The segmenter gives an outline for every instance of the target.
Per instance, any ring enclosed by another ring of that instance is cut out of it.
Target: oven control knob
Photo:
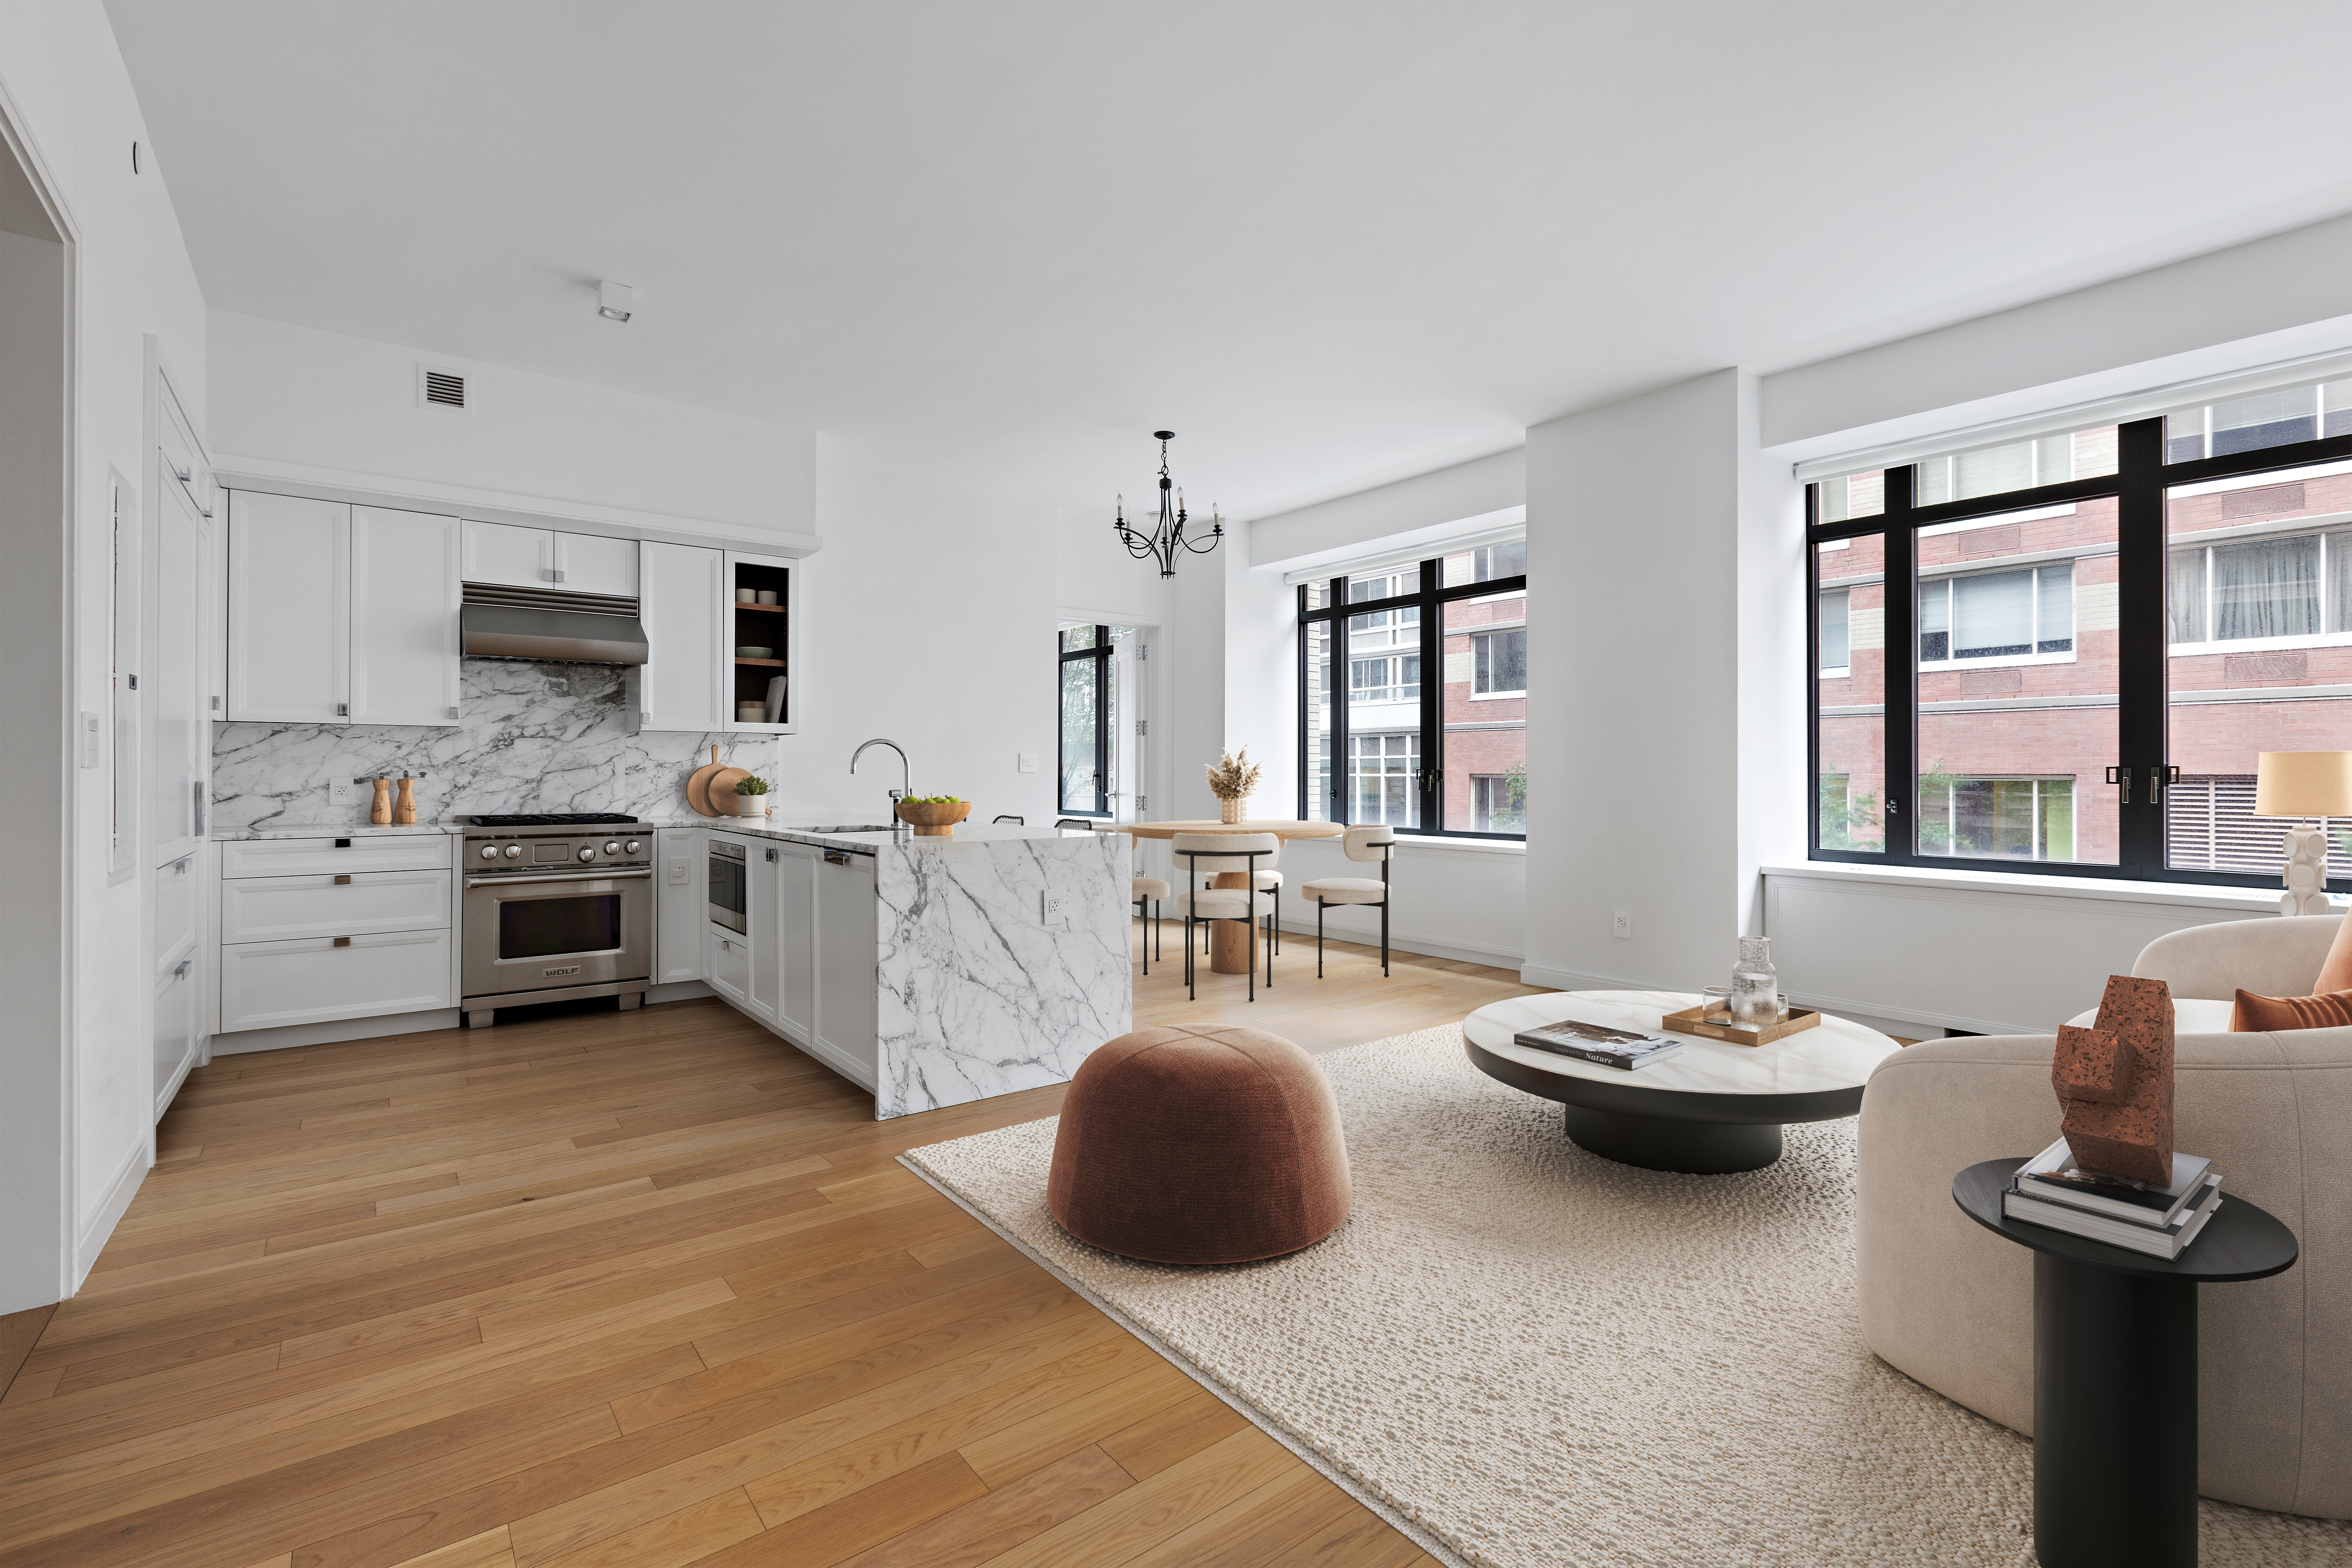
[[[639,853],[643,847],[640,840],[631,839],[626,842],[625,847],[626,853],[633,855]]]
[[[518,858],[521,856],[522,848],[520,844],[512,844],[506,847],[503,852],[508,858]]]
[[[583,847],[578,852],[577,858],[583,862],[593,861],[595,857],[595,851],[593,847]]]
[[[480,851],[480,858],[488,860],[496,859],[499,852],[495,845],[485,845]]]
[[[609,856],[617,854],[621,852],[620,846],[617,842],[608,841],[603,846],[604,853]]]

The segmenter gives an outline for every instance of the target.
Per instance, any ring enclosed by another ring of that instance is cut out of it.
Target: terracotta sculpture
[[[2061,1027],[2051,1079],[2063,1108],[2062,1131],[2076,1163],[2085,1170],[2164,1187],[2172,1181],[2174,1039],[2172,1006],[2165,981],[2116,975],[2109,978],[2094,1027]]]

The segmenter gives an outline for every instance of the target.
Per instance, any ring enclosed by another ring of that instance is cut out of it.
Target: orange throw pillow
[[[2332,944],[2312,989],[2315,994],[2322,994],[2352,989],[2352,916],[2341,921]]]
[[[2231,1026],[2231,1032],[2271,1032],[2352,1026],[2352,989],[2305,997],[2275,998],[2262,996],[2241,989],[2236,991]]]

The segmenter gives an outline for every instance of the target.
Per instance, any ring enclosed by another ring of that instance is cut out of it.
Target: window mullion
[[[1885,679],[1884,710],[1885,784],[1888,806],[1885,835],[1885,855],[1889,864],[1916,864],[1919,814],[1916,795],[1917,670],[1920,648],[1916,622],[1916,542],[1912,519],[1915,468],[1905,467],[1885,471]]]
[[[1331,673],[1328,698],[1332,716],[1329,819],[1344,825],[1352,821],[1354,761],[1349,712],[1352,669],[1349,607],[1346,603],[1347,578],[1343,575],[1329,580],[1328,599],[1334,609],[1329,643]]]
[[[1438,595],[1441,584],[1442,558],[1421,563],[1420,626],[1421,683],[1419,700],[1421,777],[1414,782],[1419,788],[1420,826],[1423,832],[1436,833],[1444,831],[1444,748],[1443,608]]]
[[[2118,701],[2117,763],[2143,786],[2152,784],[2151,770],[2163,766],[2167,752],[2166,664],[2168,649],[2165,613],[2168,565],[2166,551],[2166,495],[2163,473],[2164,422],[2161,416],[2125,424],[2118,428]],[[2163,810],[2151,787],[2126,787],[2131,801],[2120,805],[2118,875],[2158,879],[2164,874]],[[2206,552],[2209,579],[2206,611],[2210,636],[2212,612],[2210,548]]]

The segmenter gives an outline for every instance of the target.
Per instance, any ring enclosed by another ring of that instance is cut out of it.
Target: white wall
[[[826,548],[807,563],[801,655],[808,670],[798,733],[778,739],[780,812],[842,813],[848,820],[887,821],[888,792],[901,782],[898,760],[882,748],[867,753],[851,777],[850,754],[866,738],[887,736],[906,748],[915,794],[953,794],[973,801],[973,820],[1010,813],[1049,823],[1055,814],[1056,578],[1042,566],[1056,549],[1057,525],[1053,508],[926,489],[838,462],[820,437],[816,520]],[[1017,752],[1037,753],[1038,773],[1017,773]]]
[[[1530,787],[1525,976],[1534,984],[1695,988],[1729,972],[1738,937],[1755,919],[1753,867],[1763,846],[1743,843],[1747,795],[1758,791],[1755,820],[1783,811],[1801,824],[1801,658],[1790,669],[1787,610],[1768,601],[1793,548],[1794,516],[1742,451],[1743,433],[1753,443],[1754,379],[1729,369],[1530,429],[1528,448],[1530,622]],[[1631,940],[1612,936],[1617,910],[1633,915]],[[1793,739],[1769,733],[1788,721],[1790,691],[1797,702]],[[1756,592],[1743,591],[1743,571],[1758,573]],[[1746,700],[1760,704],[1750,723],[1742,722]],[[1801,578],[1790,595],[1801,616]]]
[[[71,650],[68,688],[43,691],[52,726],[12,733],[11,747],[62,749],[76,710],[105,711],[108,691],[109,468],[142,475],[143,336],[151,333],[190,392],[191,417],[204,421],[205,308],[161,169],[149,150],[142,173],[132,173],[130,144],[147,133],[105,13],[96,5],[0,5],[0,95],[61,205],[71,238],[76,310],[70,460],[73,574],[50,585],[51,632]],[[20,1192],[0,1218],[0,1312],[58,1300],[79,1285],[152,1158],[148,988],[126,972],[124,955],[141,951],[142,877],[110,884],[105,869],[110,784],[106,768],[64,771],[69,820],[20,822],[20,831],[68,834],[68,897],[60,1026],[41,1022],[40,1008],[13,1009],[5,1039],[10,1082],[0,1135],[6,1182]],[[61,1073],[64,1104],[38,1086]],[[45,889],[23,888],[16,896],[45,901]]]
[[[2352,217],[2347,216],[1768,376],[1760,441],[1801,456],[1822,455],[2090,398],[2120,395],[2147,386],[2352,345]]]
[[[815,433],[634,394],[243,315],[215,310],[210,321],[211,446],[217,460],[248,458],[795,532],[814,532]],[[418,364],[464,373],[470,406],[463,413],[419,405]],[[626,327],[584,316],[583,331],[626,331]]]
[[[1372,541],[1401,540],[1523,505],[1526,499],[1525,447],[1515,447],[1480,458],[1257,520],[1251,526],[1251,563],[1257,566],[1288,567],[1314,563],[1324,557],[1358,552]]]

